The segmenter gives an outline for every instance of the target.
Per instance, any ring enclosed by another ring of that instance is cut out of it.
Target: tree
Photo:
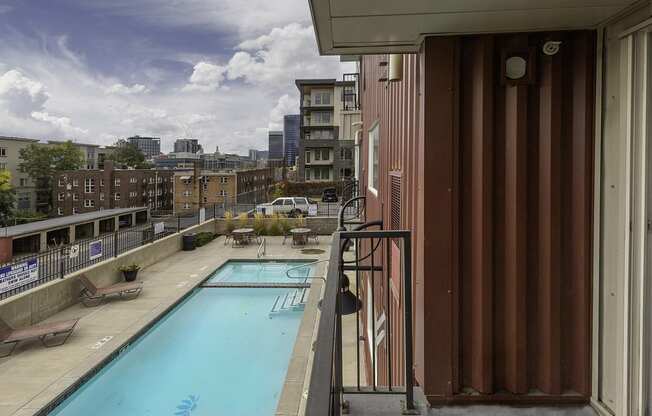
[[[11,185],[11,173],[6,170],[0,170],[0,224],[5,227],[13,216],[15,197],[14,191]]]
[[[31,144],[27,147],[20,150],[21,163],[19,164],[19,168],[30,176],[36,184],[37,199],[40,201],[47,201],[48,207],[48,212],[51,207],[52,179],[56,174],[63,171],[78,170],[85,164],[85,159],[83,153],[72,144],[73,143],[69,141],[64,143],[55,145],[47,145]]]
[[[145,157],[141,150],[136,146],[123,140],[119,140],[115,145],[116,149],[111,155],[107,155],[106,159],[114,161],[118,165],[138,169],[146,169],[151,167],[151,164],[145,161]]]

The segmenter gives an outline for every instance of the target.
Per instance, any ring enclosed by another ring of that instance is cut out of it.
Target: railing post
[[[180,214],[178,214],[177,217],[177,232],[180,232],[181,231],[181,227]]]
[[[404,270],[404,277],[405,297],[404,301],[405,305],[404,315],[405,351],[405,374],[406,396],[406,411],[410,412],[415,410],[414,402],[413,369],[413,345],[412,322],[412,280],[411,247],[411,234],[407,233],[403,238],[404,260],[403,258]]]
[[[61,280],[62,279],[63,279],[65,275],[65,267],[64,260],[65,262],[64,255],[64,247],[62,246],[59,251],[60,268],[59,272]]]
[[[114,257],[117,257],[119,253],[118,247],[118,243],[119,239],[117,230],[116,232],[115,230],[114,235],[113,247],[114,251]]]

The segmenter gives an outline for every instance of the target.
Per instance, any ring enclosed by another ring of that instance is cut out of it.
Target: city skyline
[[[298,96],[292,82],[299,77],[336,77],[348,69],[335,57],[319,57],[307,5],[300,0],[287,0],[281,3],[254,2],[192,0],[172,2],[163,0],[94,2],[90,4],[77,0],[64,0],[55,7],[41,7],[37,1],[10,2],[0,7],[0,113],[1,135],[42,139],[68,139],[78,142],[111,145],[118,139],[135,135],[160,137],[162,152],[172,151],[174,140],[184,137],[198,138],[207,150],[218,146],[225,152],[246,154],[249,148],[265,149],[268,130],[282,129],[284,115],[298,112]]]

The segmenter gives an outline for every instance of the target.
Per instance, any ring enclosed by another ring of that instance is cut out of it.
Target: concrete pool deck
[[[44,348],[38,341],[21,343],[11,357],[0,359],[0,415],[23,416],[35,414],[105,360],[115,351],[155,320],[227,260],[256,259],[257,244],[238,249],[225,244],[222,236],[207,245],[190,252],[178,252],[142,270],[137,279],[144,281],[144,290],[137,299],[127,301],[116,299],[94,308],[87,308],[80,304],[74,305],[45,320],[50,321],[74,318],[81,318],[75,331],[65,345],[53,348]],[[321,237],[319,246],[309,244],[308,248],[318,248],[324,250],[324,254],[303,254],[299,248],[293,248],[290,244],[282,245],[283,237],[266,237],[267,254],[262,260],[289,259],[329,259],[330,237]],[[290,361],[288,375],[298,376],[303,365],[304,375],[309,358],[307,353]],[[299,333],[294,351],[305,351],[310,346],[312,334]],[[291,382],[297,383],[293,387],[301,394],[299,384],[304,382],[288,377],[283,393]],[[312,290],[308,301],[316,306],[320,294]],[[325,267],[319,267],[321,275],[325,275]],[[312,331],[312,327],[306,326],[305,331]]]

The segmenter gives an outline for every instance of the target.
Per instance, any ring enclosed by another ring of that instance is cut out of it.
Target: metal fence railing
[[[156,234],[153,223],[103,234],[99,236],[75,241],[71,244],[53,248],[39,253],[25,255],[13,258],[11,262],[0,264],[0,275],[4,276],[13,273],[17,276],[15,288],[9,282],[9,289],[0,293],[0,299],[5,299],[27,290],[56,279],[62,278],[69,274],[105,260],[116,257],[130,250],[155,241],[168,235],[172,234],[176,231],[166,227]],[[29,276],[37,277],[24,279],[22,285],[18,279],[19,274],[22,278]]]

